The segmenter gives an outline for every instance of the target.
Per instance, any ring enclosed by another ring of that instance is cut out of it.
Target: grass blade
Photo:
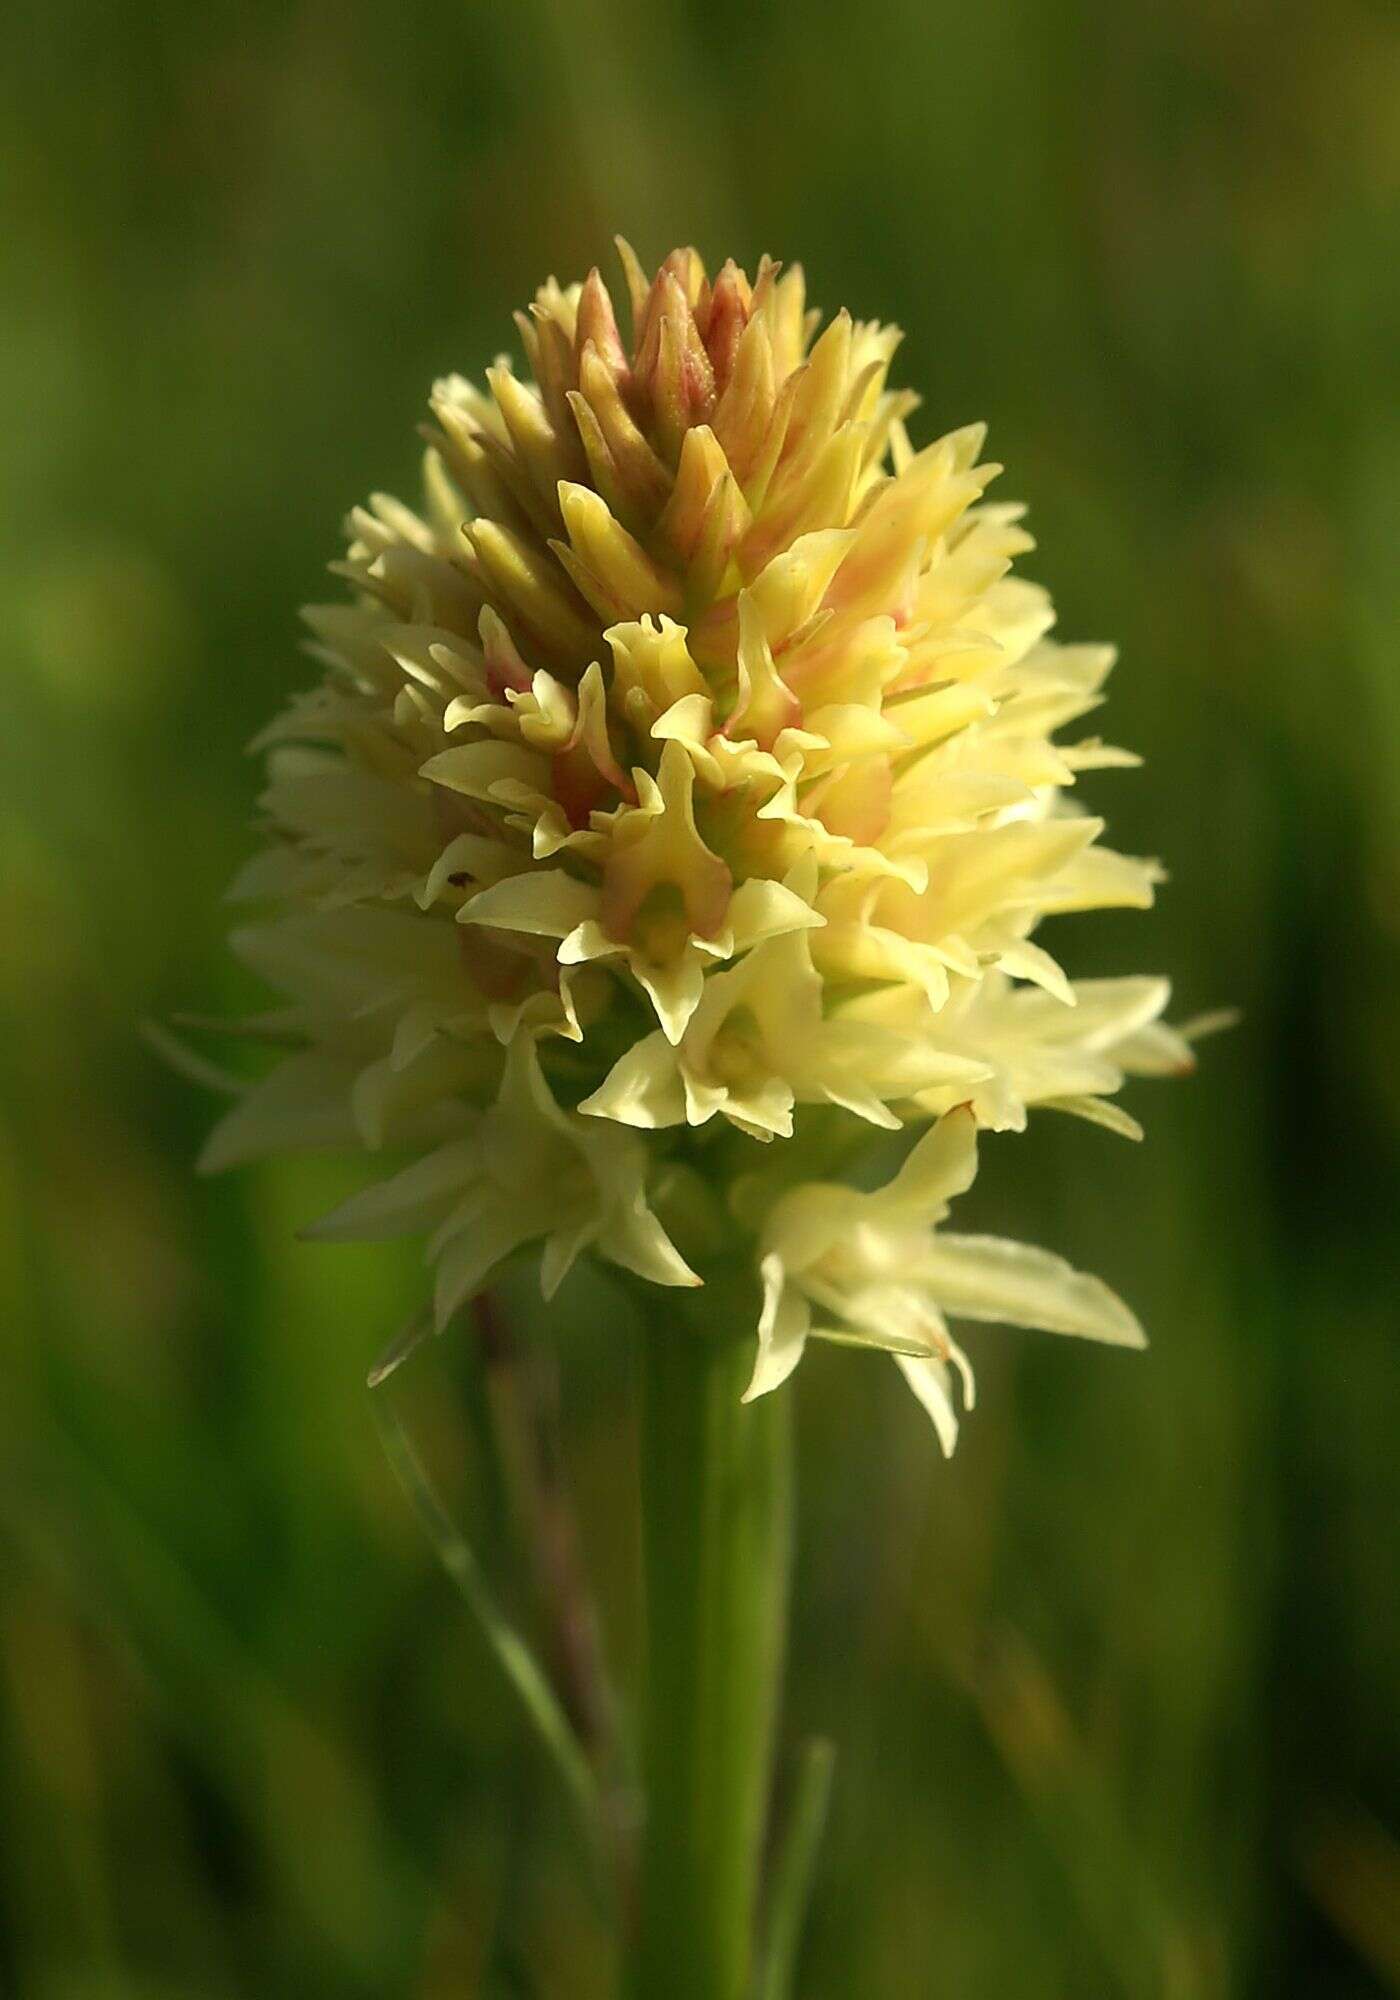
[[[827,1739],[814,1739],[804,1746],[794,1797],[775,1865],[772,1896],[759,1985],[759,2000],[791,2000],[798,1949],[810,1894],[813,1872],[828,1811],[835,1759],[834,1746]]]
[[[375,1397],[374,1408],[386,1456],[421,1521],[442,1564],[469,1607],[501,1669],[514,1690],[563,1783],[585,1835],[591,1861],[598,1862],[599,1820],[598,1790],[592,1768],[547,1677],[527,1643],[500,1606],[472,1550],[447,1513],[396,1412],[385,1399]]]

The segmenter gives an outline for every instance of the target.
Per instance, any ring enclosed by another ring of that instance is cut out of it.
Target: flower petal
[[[758,1352],[752,1377],[742,1399],[748,1403],[778,1387],[792,1373],[801,1359],[811,1322],[810,1308],[799,1292],[786,1284],[782,1258],[772,1254],[763,1257],[760,1268],[765,1293],[758,1328]]]
[[[1082,1337],[1131,1348],[1144,1348],[1147,1338],[1128,1306],[1100,1279],[1077,1271],[1061,1258],[1042,1249],[994,1237],[966,1236],[937,1232],[920,1258],[916,1276],[951,1318],[969,1318]]]

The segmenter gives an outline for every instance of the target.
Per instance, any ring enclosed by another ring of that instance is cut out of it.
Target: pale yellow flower
[[[395,1176],[352,1198],[306,1233],[325,1239],[361,1240],[432,1231],[431,1252],[437,1267],[435,1310],[439,1329],[475,1294],[498,1263],[524,1244],[541,1243],[541,1284],[549,1298],[586,1248],[655,1284],[690,1286],[699,1283],[646,1203],[646,1150],[633,1134],[561,1111],[541,1075],[535,1039],[522,1034],[512,1038],[498,1095],[466,1133],[429,1153]]]
[[[966,1096],[970,1088],[993,1073],[985,1063],[945,1049],[918,1024],[904,1031],[854,1014],[825,1012],[825,984],[813,963],[807,925],[759,942],[735,968],[711,975],[675,1046],[660,1031],[644,1038],[622,1056],[602,1085],[580,1107],[584,1112],[642,1127],[704,1124],[718,1112],[754,1138],[790,1137],[797,1103],[836,1105],[880,1127],[899,1128],[891,1101],[915,1101],[920,1093],[944,1088]],[[816,867],[809,859],[788,881],[795,900],[804,908],[816,891]]]
[[[1072,984],[1034,932],[1057,912],[1149,904],[1159,871],[1101,845],[1102,823],[1070,802],[1079,772],[1135,761],[1092,738],[1061,743],[1057,733],[1098,705],[1112,652],[1054,642],[1049,596],[1008,569],[1032,545],[1015,506],[988,503],[980,426],[914,448],[904,427],[918,399],[887,384],[896,330],[808,311],[802,273],[764,260],[753,283],[731,263],[711,280],[693,250],[675,251],[649,281],[623,245],[633,335],[625,340],[603,280],[543,288],[518,324],[526,368],[500,359],[480,387],[454,375],[434,387],[422,512],[380,495],[353,514],[341,574],[351,599],[307,613],[324,680],[267,730],[266,845],[234,890],[271,908],[237,943],[289,1003],[252,1028],[294,1046],[212,1138],[210,1166],[297,1144],[445,1145],[346,1215],[392,1210],[436,1227],[441,1300],[463,1297],[513,1245],[539,1240],[551,1279],[582,1246],[664,1283],[690,1278],[647,1207],[650,1178],[708,1125],[701,1171],[723,1180],[753,1165],[709,1143],[727,1127],[738,1146],[782,1140],[818,1178],[852,1122],[915,1126],[965,1103],[983,1125],[1016,1129],[1036,1103],[1137,1130],[1108,1100],[1127,1074],[1188,1066],[1185,1043],[1160,1024],[1167,984],[1142,978]],[[552,1219],[520,1174],[532,1145],[591,1193]]]
[[[1107,1286],[1045,1251],[995,1237],[953,1235],[939,1228],[951,1200],[970,1186],[976,1170],[976,1122],[968,1107],[947,1114],[919,1140],[894,1180],[872,1194],[833,1184],[807,1183],[781,1197],[765,1221],[759,1245],[764,1293],[757,1362],[746,1400],[774,1389],[793,1371],[810,1337],[888,1350],[932,1418],[945,1452],[951,1454],[959,1430],[953,1375],[960,1377],[965,1404],[971,1408],[975,1389],[970,1364],[948,1329],[948,1317],[1009,1324],[1133,1347],[1144,1346],[1143,1332],[1128,1307]]]

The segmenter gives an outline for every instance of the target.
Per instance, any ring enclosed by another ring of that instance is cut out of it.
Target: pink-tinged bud
[[[600,361],[616,378],[624,377],[629,371],[627,356],[617,324],[611,297],[598,270],[595,266],[590,272],[580,294],[575,325],[575,354],[581,359],[586,346],[591,344]]]
[[[645,336],[634,368],[639,394],[645,399],[658,440],[672,462],[678,457],[686,430],[706,420],[713,407],[715,388],[714,372],[687,293],[675,271],[663,266],[648,302]]]
[[[489,605],[482,608],[479,623],[479,634],[483,652],[487,683],[493,693],[499,700],[508,688],[522,693],[531,687],[531,673],[517,649],[509,631],[497,613]]]
[[[574,417],[591,461],[595,451],[604,446],[623,500],[622,514],[632,514],[650,523],[666,504],[673,478],[636,421],[620,391],[621,385],[590,344],[584,348],[580,368],[580,389],[571,400]]]
[[[749,323],[753,295],[747,279],[731,259],[726,263],[715,282],[703,328],[705,344],[712,364],[717,393],[723,394],[731,378],[741,339]]]
[[[697,307],[707,287],[705,268],[697,250],[691,245],[671,251],[661,267],[661,274],[672,280],[677,284],[689,307],[693,310]]]
[[[649,376],[653,421],[668,458],[674,458],[679,452],[690,421],[690,410],[683,352],[683,335],[673,318],[664,314],[657,323],[656,357]]]

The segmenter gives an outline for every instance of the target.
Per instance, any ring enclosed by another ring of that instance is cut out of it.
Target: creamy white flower
[[[965,1103],[982,1126],[1016,1130],[1035,1104],[1071,1111],[1133,1136],[1137,1123],[1110,1101],[1126,1076],[1183,1070],[1190,1053],[1162,1020],[1166,982],[1135,978],[1074,983],[1047,947],[1041,925],[1060,912],[1149,905],[1160,870],[1109,850],[1074,794],[1080,774],[1136,761],[1095,738],[1060,737],[1100,703],[1112,649],[1057,643],[1048,593],[1009,570],[1033,546],[1016,505],[989,501],[983,427],[965,426],[916,451],[904,427],[919,399],[888,384],[897,330],[808,312],[801,270],[707,273],[693,250],[674,251],[649,283],[624,249],[633,330],[626,340],[597,271],[580,286],[545,285],[520,325],[526,365],[435,385],[421,513],[383,494],[352,513],[341,576],[352,599],[306,613],[324,679],[265,730],[264,850],[241,872],[234,894],[268,907],[235,944],[287,1003],[242,1027],[287,1051],[232,1109],[208,1144],[211,1169],[290,1145],[436,1148],[369,1197],[432,1231],[441,1302],[462,1300],[514,1246],[538,1242],[550,1283],[581,1246],[661,1282],[678,1281],[648,1202],[649,1185],[675,1160],[728,1184],[750,1140],[791,1142],[816,1177],[848,1153],[852,1127],[921,1125]],[[956,1350],[939,1346],[936,1287],[870,1280],[847,1299],[867,1340],[881,1329],[928,1401]],[[793,1347],[813,1300],[766,1241],[765,1368]],[[571,1191],[564,1215],[526,1168],[532,1146]],[[788,1186],[796,1163],[770,1144],[765,1171]],[[808,1205],[825,1214],[836,1192],[819,1181]]]
[[[760,942],[736,968],[711,976],[677,1043],[658,1032],[625,1052],[599,1089],[579,1107],[586,1113],[645,1128],[703,1124],[718,1113],[759,1140],[792,1136],[794,1109],[799,1103],[836,1105],[877,1126],[896,1130],[901,1122],[889,1106],[935,1088],[962,1089],[991,1074],[985,1063],[942,1048],[918,1023],[902,1030],[852,1014],[827,1014],[822,980],[814,966],[807,926]],[[797,907],[806,910],[816,885],[816,869],[809,861],[793,873],[786,884]]]
[[[965,1404],[971,1408],[975,1389],[970,1364],[948,1329],[948,1318],[997,1322],[1089,1338],[1129,1348],[1145,1345],[1142,1330],[1128,1307],[1105,1285],[1043,1250],[993,1237],[954,1235],[940,1229],[952,1199],[969,1187],[977,1169],[976,1122],[969,1107],[947,1113],[919,1140],[894,1179],[873,1194],[821,1182],[800,1186],[779,1199],[764,1225],[760,1246],[763,1299],[757,1361],[746,1400],[772,1391],[792,1373],[809,1338],[816,1337],[889,1351],[933,1421],[944,1451],[951,1455],[959,1429],[953,1375],[961,1377]]]
[[[518,1035],[509,1046],[499,1095],[468,1133],[430,1153],[400,1173],[358,1194],[305,1233],[325,1239],[368,1239],[430,1231],[429,1255],[436,1265],[436,1319],[441,1328],[505,1258],[527,1243],[542,1244],[541,1283],[548,1299],[585,1248],[655,1284],[693,1286],[700,1282],[671,1242],[646,1201],[646,1150],[633,1134],[580,1119],[558,1107],[542,1075],[535,1040]]]

